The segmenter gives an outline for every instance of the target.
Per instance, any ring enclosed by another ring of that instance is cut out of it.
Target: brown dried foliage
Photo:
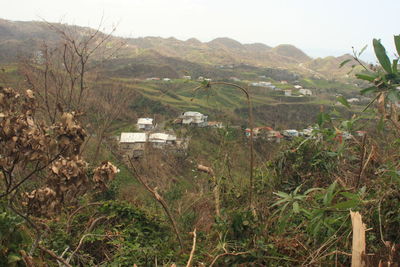
[[[93,179],[88,178],[89,165],[81,156],[81,147],[85,140],[86,133],[77,120],[78,114],[73,112],[63,113],[59,121],[49,126],[45,122],[34,118],[37,107],[33,91],[29,90],[22,93],[10,88],[0,88],[0,170],[2,175],[1,179],[4,185],[1,189],[0,197],[8,196],[17,191],[30,180],[34,180],[34,184],[27,185],[25,191],[30,188],[30,192],[22,193],[23,203],[30,214],[38,217],[43,216],[49,217],[58,213],[64,203],[70,203],[76,200],[78,196],[83,194],[92,187],[102,190],[106,189],[106,183],[113,179],[118,171],[116,167],[109,162],[104,162],[98,167],[94,169]]]

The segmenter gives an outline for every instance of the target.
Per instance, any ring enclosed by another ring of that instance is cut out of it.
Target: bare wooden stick
[[[60,262],[62,262],[65,266],[70,267],[72,267],[72,265],[71,265],[64,259],[58,256],[52,251],[40,245],[39,244],[38,248],[45,252],[53,258]]]
[[[354,212],[350,211],[350,214],[353,227],[353,231],[352,252],[352,262],[351,266],[354,267],[365,267],[366,265],[364,257],[365,257],[366,247],[365,235],[366,225],[362,222],[362,218],[360,213],[358,212]]]
[[[24,250],[20,250],[20,253],[22,257],[22,259],[24,262],[26,266],[27,267],[35,267],[35,265],[31,256],[28,255]]]
[[[199,164],[198,163],[197,168],[198,170],[206,173],[209,174],[212,179],[214,183],[213,194],[214,194],[215,208],[216,216],[218,217],[222,216],[220,214],[220,189],[219,184],[212,168]]]
[[[192,262],[194,254],[196,247],[196,228],[195,228],[192,234],[193,234],[193,243],[192,248],[189,259],[187,263],[186,267],[190,267],[192,266]]]
[[[217,255],[211,263],[209,267],[211,267],[216,263],[219,258],[230,255],[233,256],[235,256],[247,254],[250,252],[242,252],[232,253],[226,252],[228,253],[224,253]]]
[[[130,157],[128,157],[128,160],[131,168],[133,172],[134,176],[153,196],[161,205],[170,221],[174,230],[178,240],[181,248],[183,251],[184,245],[183,247],[183,242],[180,235],[176,222],[169,209],[167,204],[161,195],[160,196],[156,190],[157,189],[152,189],[144,180],[135,167]]]

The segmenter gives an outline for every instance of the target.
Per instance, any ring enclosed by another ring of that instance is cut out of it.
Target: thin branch
[[[228,253],[223,253],[216,256],[211,263],[209,267],[211,267],[216,263],[219,258],[226,256],[235,256],[248,254],[251,252],[242,252],[232,253],[226,252]]]
[[[188,267],[192,266],[192,262],[194,254],[196,247],[196,227],[193,232],[193,243],[192,248],[189,259],[187,263],[186,267]]]
[[[180,245],[180,246],[183,251],[184,246],[178,229],[175,220],[170,211],[167,204],[163,198],[158,193],[155,189],[150,188],[150,187],[144,180],[138,172],[134,165],[133,166],[132,160],[129,156],[128,159],[129,163],[134,175],[143,186],[153,195],[156,200],[160,203],[164,210],[172,225]]]
[[[52,251],[46,248],[41,245],[39,245],[38,248],[45,252],[53,258],[60,262],[61,262],[67,267],[72,267],[72,265],[71,265],[64,259],[58,256]]]

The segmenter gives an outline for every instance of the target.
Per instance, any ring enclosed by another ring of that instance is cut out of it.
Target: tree
[[[48,124],[37,116],[38,105],[33,90],[22,92],[9,88],[0,88],[0,173],[2,184],[0,188],[0,199],[5,200],[9,209],[24,219],[31,230],[35,232],[35,239],[27,256],[33,255],[42,237],[43,231],[39,218],[46,218],[50,219],[59,214],[66,205],[76,204],[79,196],[84,195],[90,189],[95,192],[107,189],[106,183],[114,178],[117,172],[117,168],[109,162],[102,162],[100,166],[91,170],[88,164],[81,155],[81,147],[86,137],[86,132],[77,121],[78,113],[72,112],[66,112],[62,114],[59,120],[52,124]]]

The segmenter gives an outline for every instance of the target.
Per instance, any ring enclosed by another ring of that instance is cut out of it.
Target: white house
[[[208,125],[207,122],[208,116],[201,114],[203,113],[192,111],[186,111],[188,112],[184,112],[180,117],[182,120],[182,124],[187,125],[195,125],[199,127],[204,127]]]
[[[133,157],[131,156],[136,157],[141,156],[145,148],[145,145],[147,141],[147,134],[145,133],[130,133],[122,132],[121,135],[119,143],[120,148],[123,153],[127,155]]]
[[[348,104],[349,103],[354,103],[359,102],[361,101],[357,98],[351,98],[347,99]]]
[[[151,118],[139,118],[137,122],[137,125],[138,129],[148,131],[148,130],[152,130],[154,128],[153,119]]]
[[[298,85],[294,85],[294,89],[302,89],[302,86]]]
[[[292,94],[292,90],[284,90],[284,95],[287,96],[291,96]]]
[[[149,143],[151,143],[153,147],[158,148],[163,148],[167,145],[175,145],[177,140],[177,138],[175,135],[164,133],[153,133],[149,135]]]
[[[304,88],[300,89],[299,88],[299,93],[305,96],[311,96],[312,95],[312,91],[308,89],[302,89]]]
[[[223,123],[218,121],[209,121],[208,123],[208,127],[215,128],[223,128]]]
[[[187,80],[191,80],[191,76],[186,76],[188,75],[182,77],[182,78]]]

